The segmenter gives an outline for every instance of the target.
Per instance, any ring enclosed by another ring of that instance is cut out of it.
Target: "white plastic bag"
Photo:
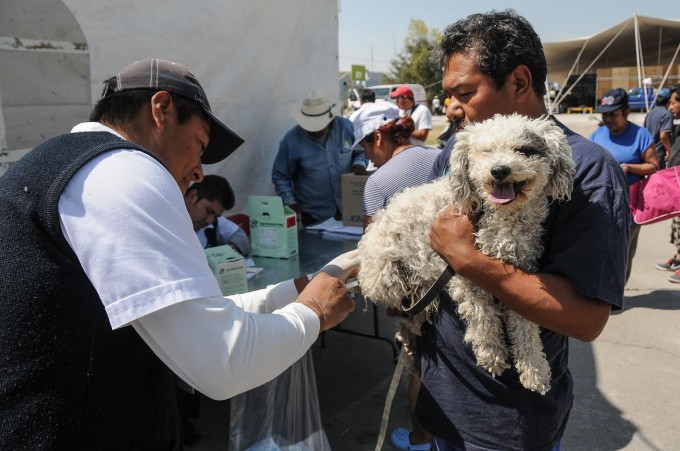
[[[317,388],[311,351],[308,351],[302,358],[274,380],[231,399],[230,404],[230,451],[323,451],[331,449],[323,429],[318,401]]]

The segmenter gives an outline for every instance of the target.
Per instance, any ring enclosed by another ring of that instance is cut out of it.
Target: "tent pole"
[[[662,80],[658,88],[657,89],[657,96],[655,96],[654,103],[656,103],[656,97],[657,97],[660,90],[664,85],[670,72],[673,65],[680,50],[680,45],[679,43],[674,54],[670,62]]]
[[[577,56],[570,70],[566,76],[563,83],[561,84],[560,89],[556,95],[553,105],[558,107],[563,99],[562,94],[563,90],[567,83],[569,78],[573,72],[579,61],[582,54],[585,49],[589,39],[587,39],[584,43]],[[568,95],[570,91],[568,91],[564,96]],[[548,112],[552,114],[552,109]]]
[[[649,107],[646,86],[644,86],[642,78],[641,61],[641,49],[639,29],[639,25],[637,13],[634,13],[634,23],[636,54],[637,65],[638,85],[642,88],[642,92],[645,100],[645,107],[646,111],[649,111]]]
[[[662,41],[662,34],[663,28],[661,25],[659,28],[658,51],[657,65],[661,66],[661,61]]]
[[[590,64],[581,74],[578,79],[574,82],[570,88],[562,98],[556,99],[555,104],[559,104],[567,94],[569,94],[571,90],[581,79],[599,59],[606,51],[611,45],[618,37],[627,26],[631,19],[625,22],[616,34],[603,49],[593,60]]]

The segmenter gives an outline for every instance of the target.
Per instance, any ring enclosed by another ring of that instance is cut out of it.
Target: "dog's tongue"
[[[491,193],[489,194],[488,199],[492,202],[496,203],[501,204],[507,203],[511,201],[515,198],[515,194],[512,183],[504,183],[502,184],[495,184]]]

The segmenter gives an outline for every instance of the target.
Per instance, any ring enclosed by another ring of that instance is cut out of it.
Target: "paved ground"
[[[668,273],[656,270],[654,264],[671,256],[674,248],[668,243],[669,221],[642,227],[639,246],[626,292],[626,307],[622,312],[612,316],[602,335],[594,343],[571,342],[570,364],[575,380],[575,403],[563,443],[563,450],[680,450],[680,391],[675,387],[680,371],[680,294],[679,287],[666,281]],[[391,348],[386,342],[335,332],[325,334],[325,348],[318,341],[313,350],[321,413],[325,432],[333,450],[374,451],[386,395],[394,370]],[[204,407],[204,416],[199,425],[203,438],[192,450],[226,450],[224,438],[227,412],[224,404],[208,403]],[[388,431],[397,426],[409,426],[404,377],[393,403]],[[343,325],[354,330],[372,331],[372,309],[358,304],[357,309]],[[597,124],[597,119],[589,119],[589,115],[565,115],[560,118],[574,130],[588,136]],[[394,324],[381,312],[378,316],[383,335],[390,336]],[[385,450],[393,449],[386,439]],[[640,115],[632,118],[636,122],[643,120]]]

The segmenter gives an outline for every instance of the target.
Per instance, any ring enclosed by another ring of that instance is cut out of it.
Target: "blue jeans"
[[[435,437],[435,442],[437,451],[465,451],[464,448],[457,447],[449,442],[443,440]],[[561,451],[561,442],[558,442],[552,450],[553,451]]]

